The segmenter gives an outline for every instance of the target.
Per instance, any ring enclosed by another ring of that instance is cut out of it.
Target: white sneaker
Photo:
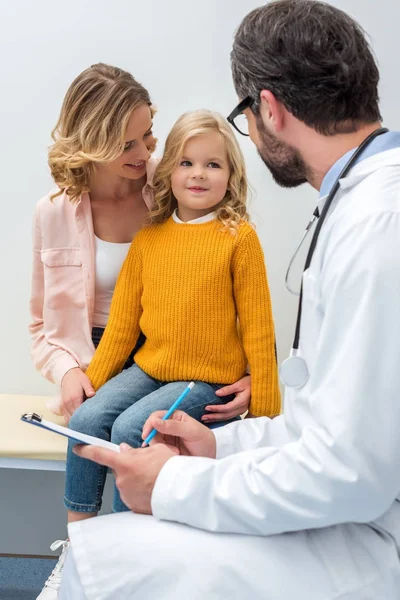
[[[62,552],[57,563],[36,600],[57,600],[60,587],[63,568],[70,542],[68,541],[56,540],[50,547],[51,551],[55,551],[62,546],[63,547]]]

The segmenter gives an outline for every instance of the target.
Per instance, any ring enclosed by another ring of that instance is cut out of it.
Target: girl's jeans
[[[74,413],[68,425],[71,429],[117,443],[125,442],[137,449],[142,443],[142,429],[146,420],[156,410],[167,410],[187,386],[188,381],[163,382],[150,377],[135,364],[109,381],[97,391],[95,396],[85,401]],[[76,512],[94,513],[100,510],[107,469],[91,461],[79,458],[71,450],[76,443],[69,439],[66,473],[66,486],[64,502],[67,509]],[[180,405],[180,409],[199,421],[204,412],[205,407],[210,404],[224,404],[233,399],[233,395],[222,398],[217,397],[214,392],[224,384],[213,384],[197,381],[196,384]],[[117,488],[115,487],[113,509],[114,513],[128,510],[121,500]]]

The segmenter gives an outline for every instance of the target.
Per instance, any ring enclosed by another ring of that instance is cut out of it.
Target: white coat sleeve
[[[167,462],[157,479],[152,498],[153,513],[157,518],[179,522],[207,530],[262,535],[322,527],[345,522],[369,522],[384,514],[400,491],[400,436],[398,430],[400,419],[400,378],[399,355],[400,325],[399,311],[400,291],[400,214],[384,213],[364,220],[337,243],[325,260],[322,283],[323,324],[319,335],[317,358],[310,380],[309,419],[299,438],[280,447],[269,447],[246,451],[218,460],[190,457],[174,457]]]
[[[247,450],[270,446],[280,446],[289,441],[283,414],[272,419],[265,417],[251,418],[237,421],[226,426],[220,427],[212,430],[216,438],[217,450],[217,459]]]

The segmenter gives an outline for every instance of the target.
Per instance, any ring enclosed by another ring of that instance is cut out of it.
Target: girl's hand
[[[251,375],[246,375],[232,385],[226,386],[216,391],[216,395],[220,397],[224,397],[235,393],[235,398],[223,405],[209,405],[204,409],[212,414],[207,414],[202,417],[201,421],[206,424],[215,422],[228,420],[245,413],[249,408],[251,396]]]
[[[71,369],[64,375],[61,384],[61,411],[67,425],[71,417],[75,411],[83,402],[87,398],[89,398],[95,395],[95,391],[89,379],[83,371],[78,367]]]

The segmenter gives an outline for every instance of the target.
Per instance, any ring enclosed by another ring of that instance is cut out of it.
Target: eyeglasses
[[[255,100],[249,96],[248,96],[238,104],[234,110],[230,114],[227,118],[228,122],[241,134],[245,136],[249,136],[248,127],[248,122],[246,117],[243,113],[243,111],[252,106]]]

